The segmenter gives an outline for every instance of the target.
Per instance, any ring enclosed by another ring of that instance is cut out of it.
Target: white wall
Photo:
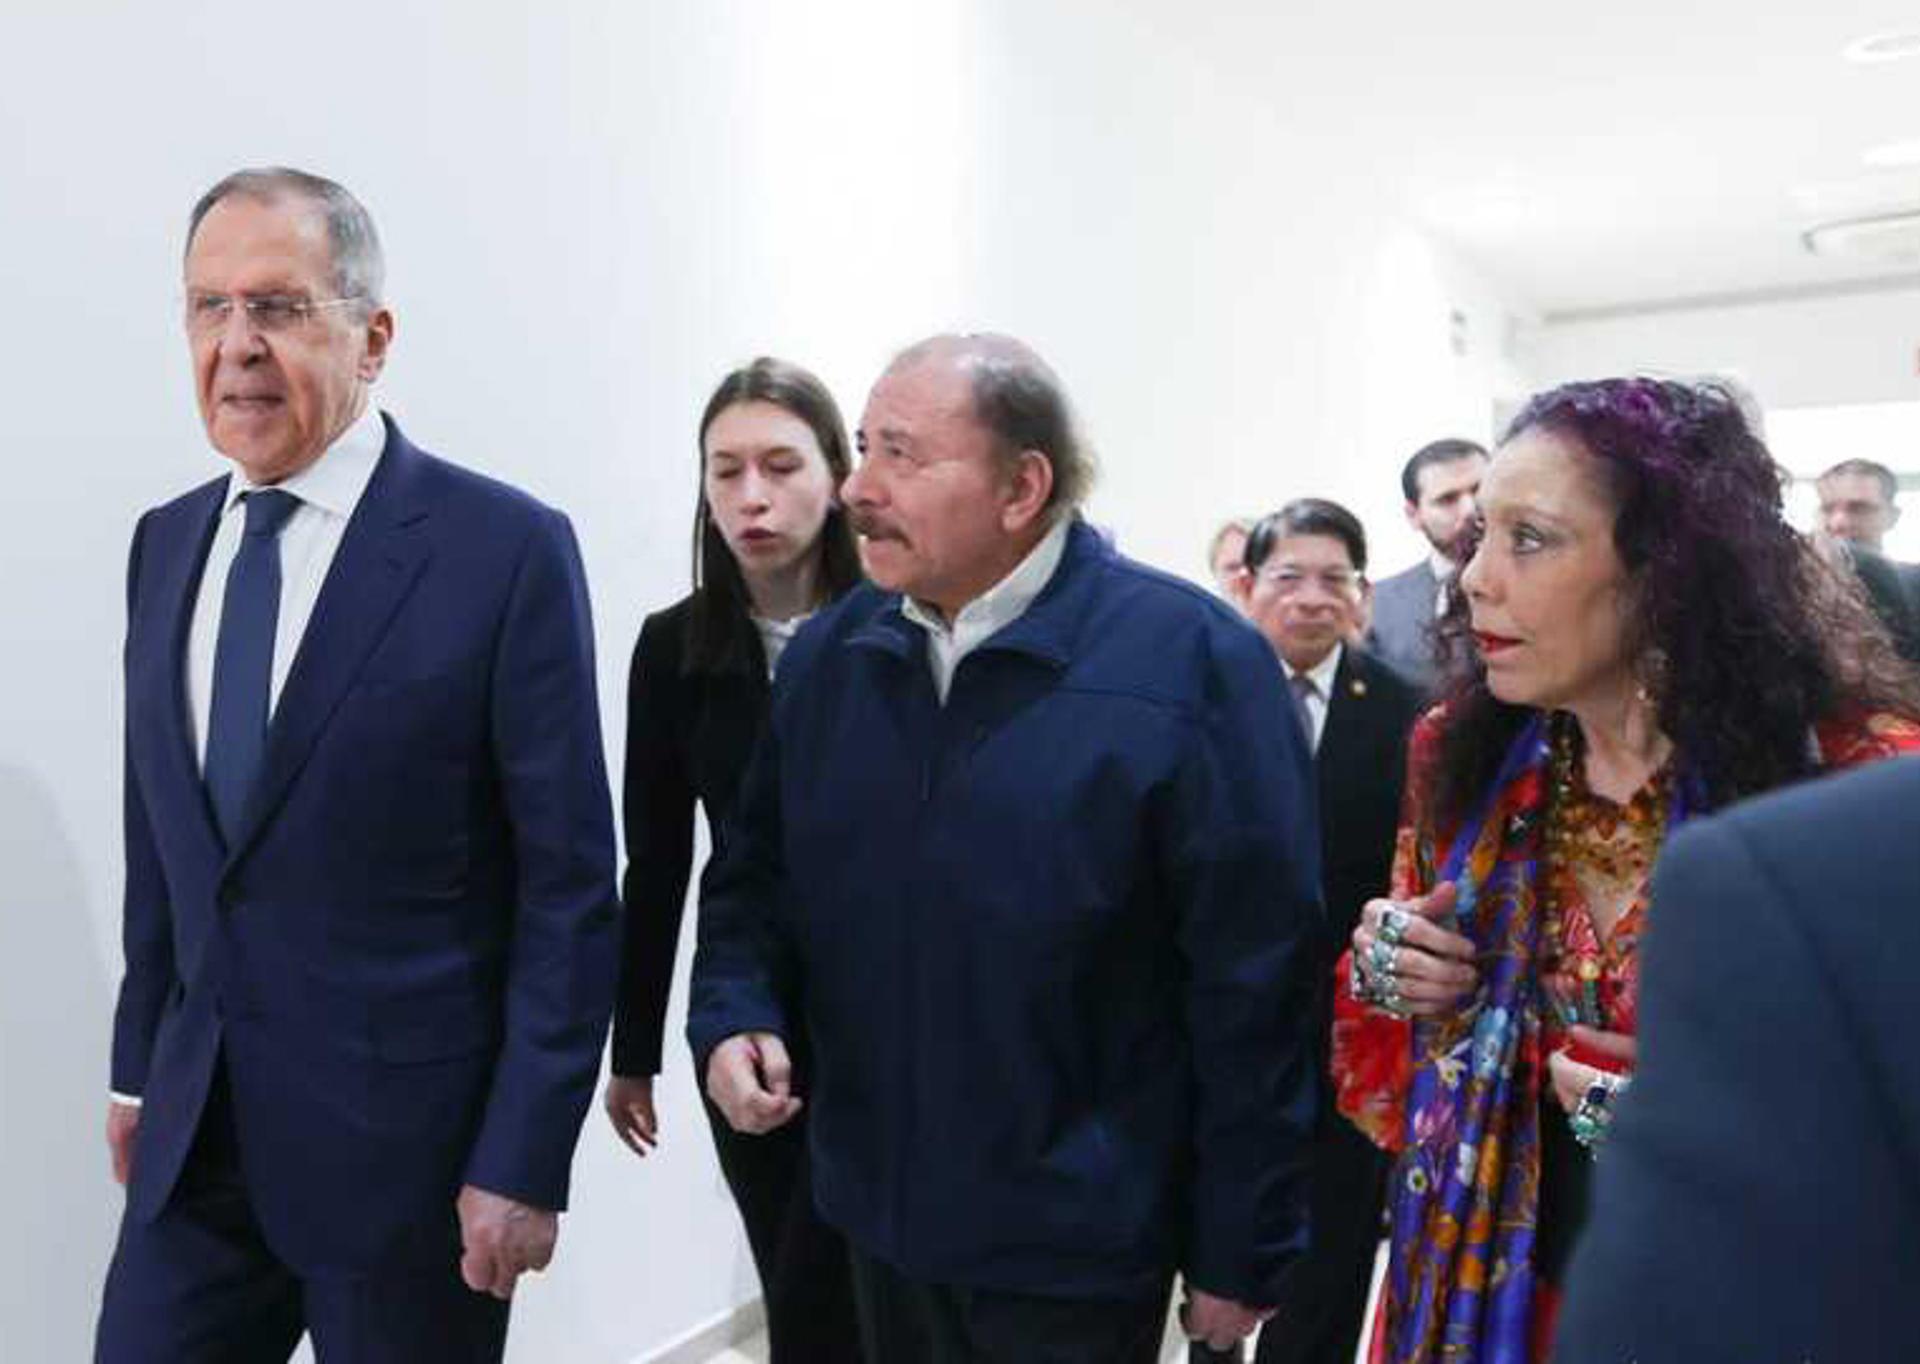
[[[1090,4],[757,0],[515,6],[339,0],[320,11],[237,4],[71,3],[0,12],[0,183],[7,187],[7,248],[0,256],[8,466],[0,598],[9,649],[0,744],[0,1201],[15,1219],[0,1284],[0,1335],[10,1359],[83,1359],[117,1208],[100,1139],[111,987],[117,976],[119,646],[124,541],[138,511],[218,471],[199,434],[177,322],[179,231],[194,195],[233,166],[287,161],[339,177],[369,202],[387,239],[399,342],[378,396],[424,445],[526,486],[574,513],[595,591],[607,740],[618,767],[625,654],[642,614],[684,591],[696,413],[719,372],[763,349],[815,365],[856,416],[866,385],[891,348],[942,326],[990,326],[1029,336],[1063,370],[1105,455],[1095,512],[1134,553],[1198,577],[1213,522],[1311,491],[1347,498],[1376,524],[1383,568],[1413,557],[1411,537],[1397,537],[1396,469],[1413,444],[1440,432],[1484,433],[1492,402],[1525,386],[1499,348],[1510,309],[1494,288],[1396,221],[1341,149]],[[669,1051],[662,1152],[637,1166],[591,1116],[556,1268],[520,1294],[511,1357],[546,1364],[629,1360],[747,1297],[752,1280],[682,1058]],[[1468,355],[1451,350],[1452,309],[1470,316]]]
[[[1636,371],[1736,374],[1768,409],[1920,399],[1920,289],[1904,288],[1872,293],[1705,308],[1543,325],[1528,335],[1522,357],[1544,384]]]
[[[1060,366],[1105,461],[1093,515],[1116,526],[1128,552],[1200,577],[1210,533],[1230,515],[1263,513],[1298,495],[1342,499],[1368,524],[1378,572],[1401,568],[1425,549],[1401,517],[1398,469],[1417,446],[1439,435],[1489,436],[1494,400],[1524,395],[1526,378],[1503,352],[1511,317],[1525,308],[1393,214],[1367,148],[1340,135],[1338,112],[1294,106],[1289,92],[1236,86],[1149,27],[1128,25],[1123,6],[1077,0],[1043,5],[1000,4],[977,54],[976,176],[984,207],[971,247],[974,264],[967,320],[1027,335]],[[1453,353],[1450,314],[1466,314],[1466,355]]]

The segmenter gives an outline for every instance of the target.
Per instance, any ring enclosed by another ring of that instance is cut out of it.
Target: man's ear
[[[1409,525],[1424,536],[1425,532],[1419,520],[1420,510],[1418,503],[1406,500],[1403,504],[1403,513]]]
[[[365,323],[365,349],[359,365],[360,378],[365,382],[372,383],[381,373],[395,333],[394,316],[389,308],[381,307],[375,310]]]
[[[1001,513],[1003,530],[1017,532],[1026,529],[1045,512],[1053,485],[1053,471],[1050,459],[1039,451],[1030,449],[1019,452],[1013,464],[1007,486],[1007,498]]]

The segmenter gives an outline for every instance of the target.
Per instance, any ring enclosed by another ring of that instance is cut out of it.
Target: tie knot
[[[300,498],[283,490],[268,489],[248,492],[242,495],[246,516],[245,535],[252,536],[276,537],[287,521],[300,504]]]
[[[1317,697],[1318,689],[1312,677],[1304,673],[1295,673],[1290,680],[1292,687],[1296,695],[1303,701],[1312,698]]]

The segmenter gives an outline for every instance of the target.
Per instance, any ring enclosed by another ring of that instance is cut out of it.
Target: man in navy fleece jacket
[[[851,1243],[866,1356],[873,1361],[1153,1360],[1174,1273],[1185,1276],[1189,1334],[1227,1347],[1264,1319],[1305,1239],[1305,1163],[1314,1115],[1308,971],[1320,912],[1313,783],[1304,741],[1271,648],[1209,594],[1120,557],[1076,514],[1091,474],[1057,378],[1031,349],[1004,337],[940,337],[905,351],[875,384],[858,434],[862,461],[843,487],[871,581],[802,629],[781,664],[770,724],[744,785],[729,853],[706,877],[689,1031],[711,1094],[737,1129],[769,1131],[809,1104],[817,1204]],[[787,1042],[806,1029],[812,1073],[793,1074]]]

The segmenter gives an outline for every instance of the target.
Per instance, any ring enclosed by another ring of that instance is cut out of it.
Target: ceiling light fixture
[[[1856,40],[1845,47],[1842,54],[1846,60],[1859,64],[1875,64],[1920,57],[1920,28],[1876,34]]]
[[[1920,262],[1920,210],[1835,221],[1817,225],[1803,234],[1803,244],[1810,253],[1823,256],[1870,260],[1907,266]]]
[[[1862,161],[1867,165],[1878,168],[1893,168],[1920,165],[1920,139],[1910,139],[1899,142],[1886,144],[1873,148],[1862,154]]]

